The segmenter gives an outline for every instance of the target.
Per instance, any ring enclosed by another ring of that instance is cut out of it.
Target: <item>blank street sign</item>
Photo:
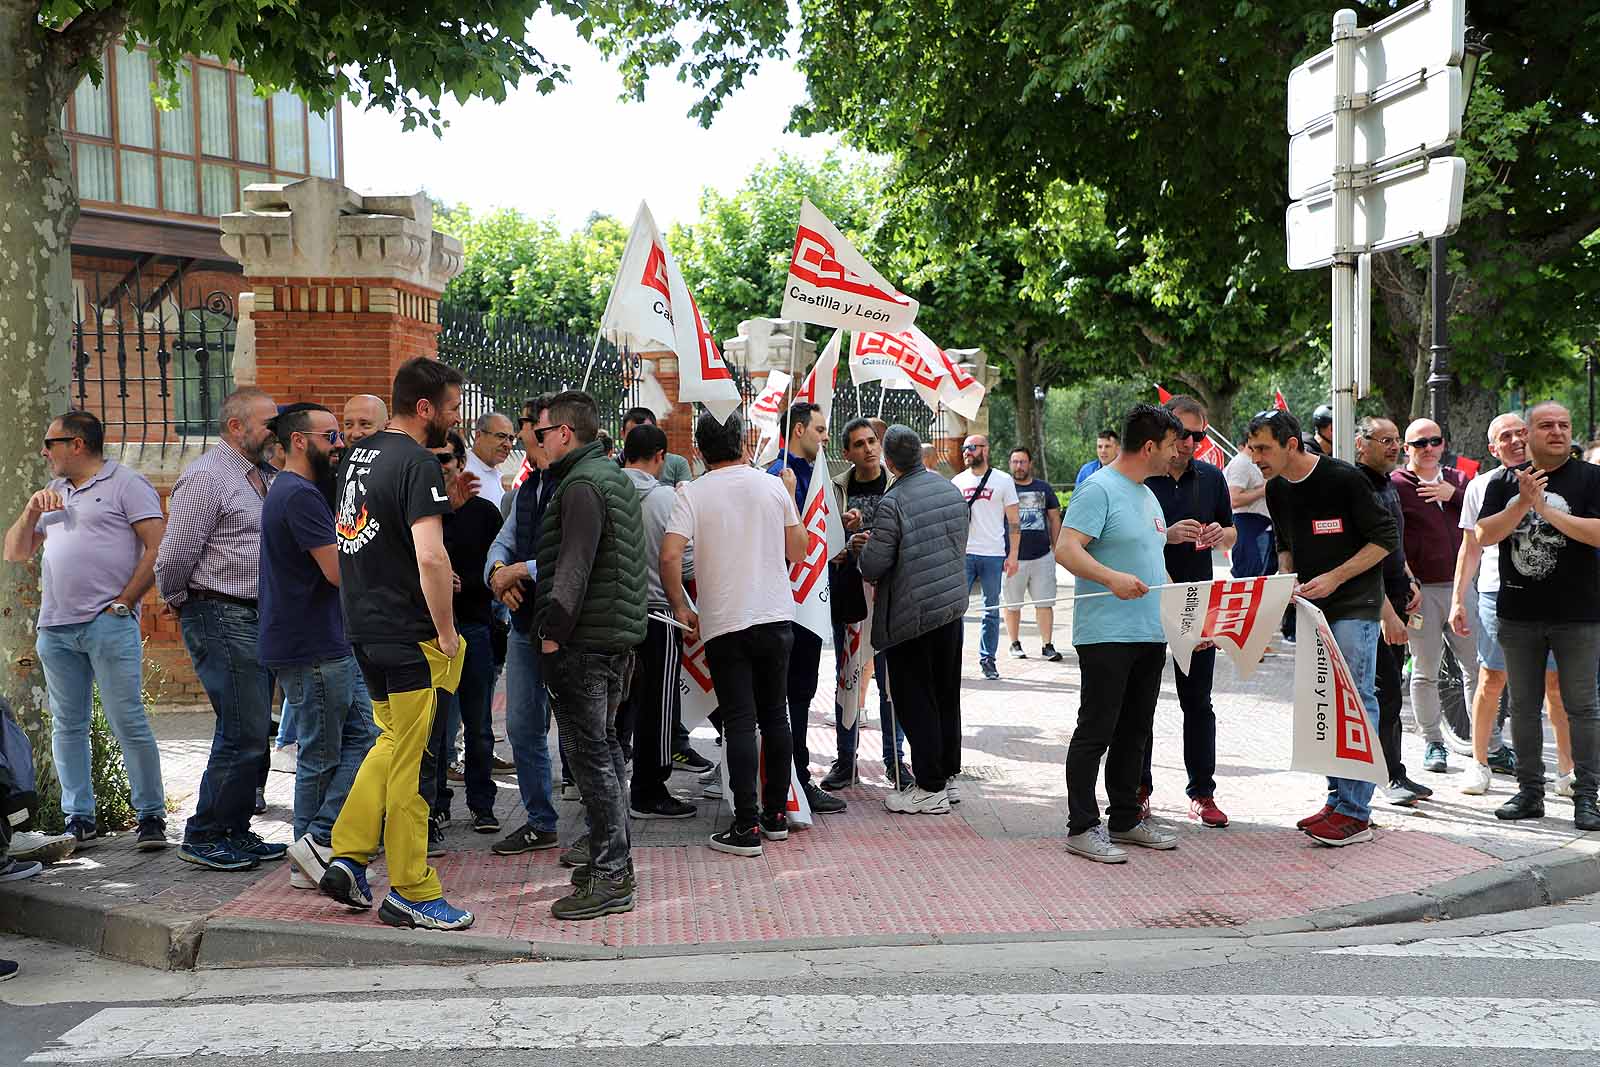
[[[1420,71],[1432,72],[1448,66],[1458,66],[1464,53],[1465,0],[1422,0],[1371,26],[1357,46],[1354,93],[1370,93],[1393,81]],[[1287,133],[1296,134],[1333,110],[1335,90],[1334,50],[1330,48],[1294,68],[1288,80]]]
[[[1426,154],[1459,139],[1462,109],[1461,69],[1449,66],[1426,76],[1390,86],[1355,116],[1352,166],[1382,165],[1389,161]],[[1299,200],[1330,185],[1334,163],[1333,117],[1329,115],[1291,138],[1289,154],[1289,198]]]
[[[1355,192],[1354,251],[1382,251],[1454,232],[1460,221],[1466,162],[1459,157],[1444,157],[1398,170]],[[1308,269],[1331,265],[1334,254],[1334,195],[1330,192],[1291,204],[1286,213],[1289,268]]]

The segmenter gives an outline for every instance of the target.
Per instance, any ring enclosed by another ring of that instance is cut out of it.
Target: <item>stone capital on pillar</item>
[[[220,217],[223,249],[241,263],[253,301],[256,383],[281,403],[308,399],[334,407],[355,393],[369,392],[388,397],[395,369],[414,356],[437,356],[438,300],[448,280],[462,269],[460,241],[432,229],[432,204],[425,195],[363,196],[334,180],[310,178],[286,184],[251,185],[243,193],[243,210]]]
[[[789,370],[792,364],[794,377],[798,379],[808,371],[817,354],[817,343],[804,336],[804,324],[793,320],[759,318],[741,321],[738,336],[726,340],[723,346],[725,358],[738,366],[754,381],[759,376],[763,381],[771,370]]]

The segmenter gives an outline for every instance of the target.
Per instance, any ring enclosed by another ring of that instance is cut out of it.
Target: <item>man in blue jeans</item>
[[[1376,670],[1383,598],[1382,561],[1401,544],[1395,519],[1373,494],[1367,478],[1352,463],[1305,451],[1297,420],[1285,411],[1273,409],[1258,413],[1248,425],[1249,452],[1268,482],[1266,498],[1278,540],[1280,573],[1296,572],[1300,581],[1295,591],[1323,611],[1366,710],[1370,735],[1377,738],[1380,714],[1376,694]],[[1376,784],[1358,780],[1329,777],[1324,807],[1296,825],[1320,844],[1337,847],[1371,840],[1370,803]]]
[[[4,559],[24,563],[43,547],[43,578],[37,649],[45,673],[52,721],[52,748],[68,829],[80,846],[98,836],[90,741],[93,685],[99,686],[104,713],[121,748],[139,824],[138,848],[148,850],[165,848],[165,803],[159,753],[143,704],[139,604],[153,582],[154,563],[165,526],[158,494],[145,477],[103,456],[103,428],[99,418],[88,412],[68,411],[47,428],[42,451],[55,478],[32,496],[5,536]]]
[[[259,648],[262,663],[273,670],[295,712],[298,748],[293,819],[294,842],[289,849],[292,888],[316,890],[331,858],[332,829],[368,749],[377,736],[366,688],[355,685],[360,672],[348,639],[339,594],[340,575],[333,514],[323,488],[333,480],[332,456],[341,436],[335,415],[320,405],[301,403],[290,405],[274,419],[273,432],[285,447],[285,466],[273,482],[263,506],[259,578],[260,623]]]
[[[252,869],[264,860],[283,859],[288,846],[264,841],[250,830],[257,783],[269,759],[271,682],[259,656],[258,588],[262,507],[274,472],[268,462],[277,442],[268,424],[278,412],[270,396],[255,387],[241,387],[222,402],[219,442],[181,474],[170,495],[168,527],[154,567],[160,597],[178,613],[185,645],[218,719],[211,752],[200,786],[195,815],[187,821],[180,858],[218,872]]]
[[[491,847],[496,854],[508,855],[557,847],[558,816],[553,804],[547,694],[541,672],[539,652],[533,643],[533,578],[536,571],[535,544],[542,517],[554,486],[535,428],[549,401],[543,396],[526,401],[518,426],[532,472],[515,492],[504,522],[490,549],[485,574],[491,593],[513,612],[506,654],[507,701],[506,727],[527,822]]]
[[[966,579],[969,590],[975,581],[980,587],[984,611],[980,635],[980,666],[986,680],[999,679],[996,663],[1000,618],[999,611],[1003,579],[1017,573],[1020,541],[1020,508],[1015,484],[1010,474],[990,467],[989,441],[983,435],[972,435],[965,439],[962,449],[966,469],[951,480],[967,500],[970,522],[966,561]]]

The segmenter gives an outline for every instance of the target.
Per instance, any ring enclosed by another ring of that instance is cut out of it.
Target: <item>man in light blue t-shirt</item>
[[[1158,597],[1149,595],[1150,588],[1166,581],[1164,550],[1170,536],[1158,499],[1144,484],[1146,478],[1168,472],[1183,425],[1167,409],[1139,403],[1126,416],[1119,456],[1073,493],[1056,547],[1056,560],[1076,576],[1072,640],[1078,654],[1081,680],[1079,713],[1066,758],[1069,816],[1068,850],[1100,863],[1126,862],[1123,844],[1159,849],[1176,848],[1176,836],[1149,823],[1138,798],[1144,750],[1149,741],[1166,654]],[[1107,824],[1102,829],[1095,785],[1103,755],[1108,799]]]

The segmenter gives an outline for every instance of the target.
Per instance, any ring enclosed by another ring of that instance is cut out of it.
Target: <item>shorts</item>
[[[1017,572],[1013,576],[1004,578],[1002,603],[1008,608],[1013,608],[1027,601],[1053,601],[1057,595],[1056,563],[1052,555],[1048,554],[1031,560],[1019,560]]]
[[[1499,642],[1499,621],[1497,613],[1498,592],[1480,592],[1478,596],[1476,618],[1469,619],[1475,639],[1480,668],[1492,670],[1504,673],[1507,669],[1503,650]],[[1553,673],[1557,668],[1553,651],[1549,654],[1546,670]]]

